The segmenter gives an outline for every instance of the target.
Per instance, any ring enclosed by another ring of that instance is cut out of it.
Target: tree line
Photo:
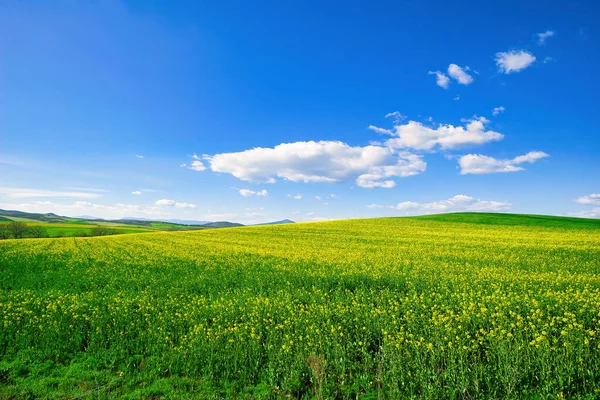
[[[50,236],[46,228],[40,225],[27,225],[26,223],[19,221],[13,221],[9,223],[0,223],[0,239],[11,239],[34,238],[42,238],[68,236],[80,237],[95,236],[102,236],[111,235],[119,233],[117,230],[102,226],[93,227],[89,233],[87,230],[81,230],[69,235],[65,235],[57,234]]]

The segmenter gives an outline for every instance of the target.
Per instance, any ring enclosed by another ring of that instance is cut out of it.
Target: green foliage
[[[97,226],[91,229],[91,236],[104,236],[117,234],[118,232],[117,230],[109,228],[105,226]]]
[[[48,234],[45,228],[39,225],[36,225],[32,226],[27,226],[25,232],[25,236],[32,238],[41,238],[48,237]]]
[[[8,224],[8,228],[10,232],[12,237],[17,239],[22,238],[25,233],[27,229],[27,225],[23,222],[19,221],[13,221]]]
[[[9,228],[9,224],[7,223],[0,223],[0,239],[7,239],[11,237],[11,232]]]
[[[237,398],[241,399],[324,398],[451,398],[596,398],[600,397],[600,230],[442,222],[407,218],[389,218],[227,229],[84,238],[0,242],[0,398],[164,398]]]

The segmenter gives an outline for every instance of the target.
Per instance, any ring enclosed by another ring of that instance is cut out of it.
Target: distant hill
[[[59,216],[53,213],[39,214],[41,213],[31,213],[14,210],[4,210],[0,209],[0,216],[4,217],[8,219],[15,218],[21,218],[34,220],[43,222],[56,223],[65,223],[70,222],[71,219],[67,217]]]
[[[245,226],[242,224],[238,223],[234,223],[226,221],[219,221],[215,222],[211,222],[203,225],[203,226],[208,227],[217,228],[236,227]]]
[[[490,225],[519,226],[532,226],[552,228],[585,229],[600,229],[600,219],[592,219],[571,217],[523,214],[489,213],[463,212],[457,213],[437,214],[413,217],[405,217],[408,218],[446,222],[455,222]]]
[[[186,230],[195,229],[218,228],[244,226],[242,224],[225,221],[210,222],[208,221],[183,220],[175,219],[162,219],[130,218],[116,219],[118,220],[103,219],[91,216],[69,217],[57,215],[53,213],[48,213],[44,214],[38,213],[34,213],[12,210],[4,210],[0,209],[0,221],[4,221],[21,220],[27,223],[34,223],[38,222],[47,223],[78,224],[82,224],[101,225],[105,223],[109,223],[115,225],[121,225],[143,227],[158,230]]]
[[[162,222],[177,224],[184,225],[203,225],[211,223],[211,221],[190,220],[176,219],[153,219],[139,218],[129,217],[125,217],[120,220],[123,221],[134,220],[139,221]]]
[[[271,225],[288,224],[294,223],[296,222],[289,219],[285,219],[284,220],[269,222],[255,225]]]
[[[84,216],[78,216],[72,217],[77,219],[92,220],[102,220],[102,218],[100,218],[92,216],[82,215]]]

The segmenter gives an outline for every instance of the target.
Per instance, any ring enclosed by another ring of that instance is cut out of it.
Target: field
[[[85,220],[58,216],[48,221],[23,217],[7,216],[0,215],[0,228],[4,224],[8,224],[13,221],[24,222],[28,228],[35,227],[43,227],[44,237],[49,237],[53,238],[60,237],[89,236],[95,236],[94,232],[94,228],[101,227],[105,227],[110,230],[110,234],[142,233],[146,232],[159,231],[196,230],[208,229],[214,226],[193,226],[155,221],[119,221],[115,222],[100,220]]]
[[[318,399],[441,398],[600,398],[600,221],[552,218],[471,214],[420,218],[388,218],[205,230],[193,232],[160,232],[88,238],[0,240],[0,398],[237,398],[241,399],[314,398]]]
[[[129,233],[136,233],[149,232],[153,230],[145,227],[127,226],[104,224],[59,223],[44,223],[23,221],[21,222],[26,222],[28,227],[39,226],[43,227],[48,237],[67,237],[80,235],[84,234],[89,236],[93,234],[93,229],[98,226],[107,226],[116,233],[120,234]]]

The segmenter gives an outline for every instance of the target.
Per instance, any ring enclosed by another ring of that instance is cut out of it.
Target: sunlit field
[[[300,398],[335,399],[420,398],[599,398],[600,394],[600,223],[554,219],[559,225],[532,219],[500,216],[491,223],[484,219],[387,218],[181,232],[166,232],[86,238],[0,240],[0,398],[228,398],[253,399]]]

